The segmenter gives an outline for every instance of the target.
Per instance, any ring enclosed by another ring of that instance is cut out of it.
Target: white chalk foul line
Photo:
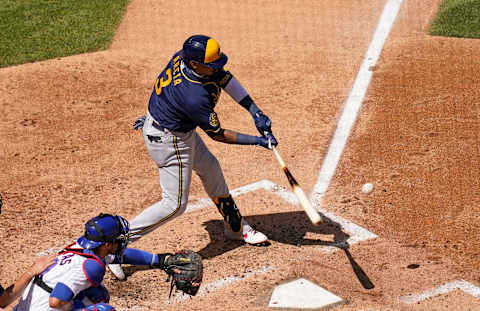
[[[63,249],[63,248],[59,246],[60,247],[52,247],[48,249],[41,251],[36,254],[36,256],[44,256],[46,255],[58,253],[59,251]]]
[[[369,85],[373,74],[371,67],[376,65],[384,44],[390,32],[403,0],[388,0],[385,6],[375,33],[372,42],[371,42],[356,78],[352,89],[344,105],[343,110],[336,129],[320,171],[316,185],[314,187],[311,199],[315,205],[320,207],[322,199],[328,188],[344,149]]]
[[[411,304],[422,301],[435,296],[445,294],[457,289],[461,290],[469,294],[478,299],[480,299],[480,288],[464,280],[457,280],[432,289],[431,289],[419,294],[408,295],[400,297],[401,301],[406,303]]]
[[[202,286],[196,296],[203,296],[207,294],[215,291],[227,285],[240,281],[244,280],[256,275],[261,274],[268,273],[274,270],[274,267],[270,266],[267,266],[248,272],[247,272],[242,275],[238,276],[229,276],[212,282]],[[179,295],[181,296],[176,296],[172,299],[168,301],[169,304],[176,303],[180,303],[192,297],[185,295]]]

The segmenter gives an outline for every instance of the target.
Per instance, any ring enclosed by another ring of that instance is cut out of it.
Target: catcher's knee
[[[102,285],[97,286],[99,287],[90,287],[78,293],[75,299],[76,300],[85,305],[91,305],[99,303],[108,303],[110,299],[110,296],[108,290]]]
[[[226,196],[218,196],[213,198],[214,203],[216,204],[217,208],[222,215],[228,228],[235,233],[242,233],[242,216],[239,211],[231,195]]]
[[[97,304],[87,306],[84,308],[80,310],[82,311],[115,311],[115,309],[113,306],[103,303],[97,303]]]

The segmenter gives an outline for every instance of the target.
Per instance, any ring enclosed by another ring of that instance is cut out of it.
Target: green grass
[[[115,30],[124,15],[125,9],[130,0],[0,0],[0,68],[13,65],[106,49],[111,44]]]
[[[430,34],[434,35],[452,37],[475,38],[480,38],[480,0],[443,0],[438,13],[430,28]]]

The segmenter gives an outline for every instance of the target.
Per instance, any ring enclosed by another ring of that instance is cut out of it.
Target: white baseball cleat
[[[260,232],[255,230],[249,226],[250,225],[244,223],[243,230],[244,234],[237,234],[232,232],[232,231],[225,227],[225,239],[230,240],[241,240],[251,245],[257,245],[267,243],[268,239],[266,235]]]
[[[119,280],[125,280],[126,277],[124,272],[120,264],[109,264],[107,266],[111,273]]]

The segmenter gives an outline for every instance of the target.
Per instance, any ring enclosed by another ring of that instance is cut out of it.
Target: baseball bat
[[[302,189],[289,170],[286,165],[279,153],[276,149],[275,146],[271,146],[274,153],[288,180],[291,186],[293,191],[310,220],[314,225],[319,225],[322,221],[322,219],[318,212],[312,205]]]

